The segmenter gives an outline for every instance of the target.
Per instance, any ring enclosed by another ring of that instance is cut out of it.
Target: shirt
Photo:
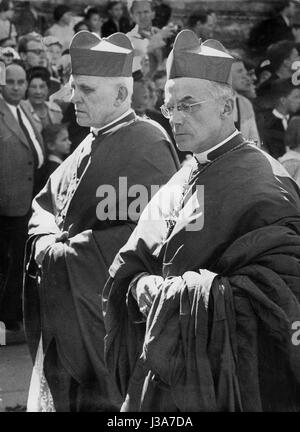
[[[47,159],[52,162],[56,162],[56,163],[60,164],[64,161],[62,159],[57,156],[53,154],[49,154]]]

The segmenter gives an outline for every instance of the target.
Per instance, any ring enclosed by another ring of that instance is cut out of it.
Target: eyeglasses
[[[209,99],[207,100],[201,101],[194,103],[190,104],[183,102],[176,105],[176,110],[181,112],[185,114],[189,114],[193,112],[193,107],[207,102],[212,100],[214,99]],[[160,108],[162,114],[165,118],[169,119],[173,116],[175,108],[175,106],[170,106],[162,105]]]
[[[27,52],[32,52],[36,54],[38,56],[42,55],[40,54],[45,54],[46,52],[45,50],[37,49],[27,49]]]

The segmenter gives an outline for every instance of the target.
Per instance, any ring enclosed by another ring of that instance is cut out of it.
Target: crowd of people
[[[0,58],[6,74],[1,74],[0,116],[0,317],[12,341],[23,333],[23,318],[34,364],[28,403],[28,411],[118,411],[121,407],[125,411],[248,410],[300,410],[297,356],[290,348],[277,349],[279,333],[284,340],[287,326],[298,316],[299,242],[299,192],[291,177],[300,186],[300,55],[300,35],[296,0],[278,2],[275,16],[255,25],[250,32],[247,48],[234,44],[228,48],[213,39],[219,21],[215,11],[193,11],[186,22],[173,20],[171,6],[160,0],[109,0],[105,12],[94,6],[83,7],[82,16],[77,16],[66,3],[53,8],[53,24],[48,27],[31,6],[31,27],[20,35],[14,19],[14,6],[12,0],[0,0]],[[170,204],[164,187],[150,207],[166,218],[166,225],[138,217],[128,211],[135,200],[120,186],[120,178],[126,178],[126,190],[141,184],[149,193],[152,185],[165,185],[174,176],[183,188],[175,199],[180,208],[189,188],[205,184],[205,230],[186,232],[184,240],[177,225],[178,207],[156,210],[162,202]],[[99,205],[100,185],[108,185],[118,192],[114,204]],[[201,322],[206,330],[193,335],[175,305],[196,323]],[[234,308],[239,327],[235,342],[229,337],[234,321],[228,308]],[[249,245],[251,260],[243,256],[244,240]],[[265,374],[266,390],[260,390],[260,374]],[[250,354],[243,347],[251,333]],[[193,117],[195,105],[201,105],[200,114]],[[253,374],[253,383],[247,382],[247,369]],[[219,300],[224,289],[230,293],[226,299]],[[209,346],[208,354],[194,345]],[[278,356],[270,368],[268,363],[271,356]],[[273,393],[276,386],[281,389],[278,399]],[[221,365],[218,359],[224,354],[227,360]],[[98,301],[104,286],[103,305]],[[272,330],[272,312],[277,320]]]

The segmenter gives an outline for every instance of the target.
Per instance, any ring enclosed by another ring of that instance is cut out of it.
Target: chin
[[[90,127],[89,121],[84,117],[77,114],[76,115],[76,120],[79,125],[83,127]]]
[[[188,136],[176,136],[176,144],[179,150],[182,151],[188,151],[192,152],[194,151],[193,146],[191,140],[188,139]]]

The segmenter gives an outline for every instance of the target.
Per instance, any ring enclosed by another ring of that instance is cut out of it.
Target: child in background
[[[71,142],[69,139],[68,128],[68,124],[62,123],[64,124],[53,124],[48,126],[43,129],[42,133],[47,153],[47,159],[43,168],[43,182],[42,186],[44,186],[47,181],[49,177],[70,153]]]

